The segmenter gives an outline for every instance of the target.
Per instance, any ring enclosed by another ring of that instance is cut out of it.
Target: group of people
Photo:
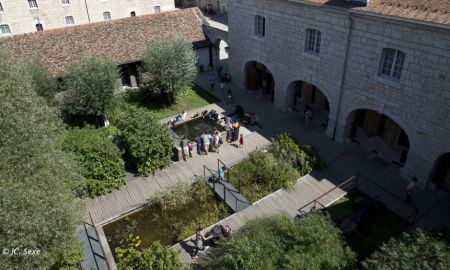
[[[183,121],[186,120],[187,114],[186,110],[185,112],[184,110],[183,112],[170,119],[164,124],[169,127],[176,125],[175,124]]]
[[[197,254],[199,250],[205,250],[211,245],[217,245],[218,241],[219,241],[223,238],[229,236],[231,232],[231,227],[228,225],[215,225],[212,229],[205,234],[203,232],[201,227],[199,227],[196,233],[195,246],[194,253],[193,251],[192,258],[197,258]]]
[[[226,141],[229,143],[239,140],[239,147],[243,147],[244,143],[244,139],[243,134],[238,134],[241,126],[238,120],[232,120],[231,117],[227,116],[223,118],[224,124],[226,128]]]
[[[204,154],[208,155],[208,152],[214,152],[219,153],[220,147],[223,143],[219,130],[215,130],[212,134],[207,132],[208,133],[204,133],[200,134],[196,137],[197,153],[197,154],[201,155]]]

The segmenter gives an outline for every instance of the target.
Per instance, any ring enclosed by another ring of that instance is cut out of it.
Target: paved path
[[[334,184],[326,180],[319,181],[310,175],[306,175],[298,180],[292,191],[281,189],[269,195],[243,210],[228,217],[217,223],[223,225],[228,224],[234,233],[244,226],[247,221],[260,217],[266,217],[282,212],[286,213],[293,218],[299,214],[298,209],[314,200],[323,194],[336,187]],[[195,236],[191,237],[173,246],[172,248],[181,252],[180,258],[184,263],[193,265],[197,264],[199,259],[193,259],[192,256],[194,250]],[[318,201],[323,205],[328,206],[346,194],[344,190],[337,188],[324,196]],[[200,259],[204,253],[199,252]],[[213,225],[206,229],[207,231],[215,225]],[[305,208],[304,210],[310,210]]]
[[[196,176],[203,176],[203,165],[213,168],[217,168],[217,158],[221,159],[227,166],[231,166],[246,158],[250,152],[258,148],[262,148],[270,144],[271,142],[256,132],[254,132],[245,136],[246,146],[238,149],[236,145],[228,144],[221,145],[220,154],[214,153],[200,156],[196,155],[186,161],[181,161],[173,163],[170,167],[157,171],[154,175],[147,177],[138,177],[127,183],[127,185],[106,195],[87,200],[88,210],[91,214],[95,225],[103,224],[122,216],[145,205],[152,196],[169,188],[179,183],[192,183]]]
[[[263,127],[250,127],[250,131],[257,131],[266,138],[272,138],[283,132],[288,132],[297,138],[300,143],[309,144],[317,148],[321,157],[327,161],[328,168],[321,172],[313,172],[312,175],[319,180],[325,179],[336,184],[356,173],[360,173],[362,181],[361,190],[371,196],[376,197],[392,211],[404,218],[409,218],[414,208],[418,210],[416,225],[423,228],[431,229],[446,225],[450,230],[450,214],[449,210],[450,200],[450,192],[439,188],[432,190],[426,190],[418,188],[413,192],[413,202],[411,206],[404,203],[407,180],[400,175],[400,169],[397,165],[383,161],[373,154],[352,143],[338,143],[324,134],[325,128],[318,120],[307,128],[302,121],[303,117],[300,112],[283,112],[275,108],[268,97],[260,96],[258,92],[244,90],[232,84],[233,95],[235,100],[233,104],[226,103],[226,93],[219,91],[217,87],[213,94],[223,100],[216,104],[226,110],[233,110],[236,104],[243,105],[245,111],[255,112],[260,118],[260,123]],[[200,86],[208,86],[208,73],[200,73],[197,82]]]

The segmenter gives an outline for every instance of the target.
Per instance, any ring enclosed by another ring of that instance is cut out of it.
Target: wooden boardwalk
[[[306,205],[320,196],[336,187],[334,184],[325,179],[320,181],[309,175],[306,175],[298,180],[292,191],[281,189],[256,202],[243,210],[228,217],[217,223],[223,225],[228,224],[234,232],[238,231],[247,221],[260,217],[270,216],[282,212],[286,213],[293,218],[299,214],[298,209]],[[191,256],[194,250],[194,242],[195,236],[193,236],[173,246],[173,249],[180,251],[180,257],[183,262],[187,264],[193,265],[197,264],[198,259],[193,259]],[[344,190],[336,188],[318,200],[323,205],[328,206],[346,194]],[[200,259],[204,254],[199,252]],[[206,229],[207,231],[215,225],[215,224]],[[312,208],[312,204],[306,208]]]
[[[248,155],[251,151],[265,147],[271,142],[256,132],[245,135],[245,147],[241,148],[230,144],[225,144],[221,146],[219,154],[215,153],[200,156],[196,155],[186,161],[181,161],[173,163],[170,167],[157,171],[154,175],[147,177],[138,177],[127,183],[127,185],[108,194],[91,199],[87,199],[87,209],[91,213],[94,224],[99,225],[106,223],[140,208],[147,203],[152,196],[171,187],[179,183],[192,183],[196,176],[203,176],[203,165],[217,169],[217,159],[219,158],[229,166],[233,165],[248,157]]]
[[[250,206],[251,204],[232,184],[226,181],[220,180],[214,184],[208,180],[208,183],[214,190],[218,197],[222,200],[235,212],[239,212]]]

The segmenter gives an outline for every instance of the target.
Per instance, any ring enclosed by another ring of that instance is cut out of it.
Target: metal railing
[[[345,181],[329,190],[305,205],[298,209],[298,212],[302,215],[309,213],[311,210],[316,209],[318,204],[321,208],[326,208],[326,206],[319,202],[320,199],[337,189],[341,189],[343,190],[356,188],[358,185],[359,178],[360,174],[359,173],[355,175],[346,180]],[[311,206],[307,212],[306,208],[309,206]]]
[[[83,225],[87,238],[89,245],[93,255],[95,264],[97,269],[100,270],[99,264],[97,258],[99,258],[106,262],[106,265],[109,270],[110,268],[109,264],[107,260],[103,255],[96,252],[93,247],[91,240],[97,242],[101,249],[103,254],[104,254],[103,248],[99,240],[99,236],[96,228],[95,228],[93,220],[90,211],[89,213],[90,223],[83,221]],[[91,227],[94,230],[96,238],[90,235],[87,226]]]
[[[236,193],[236,190],[233,190],[227,187],[226,183],[232,184],[229,180],[230,169],[226,166],[226,164],[219,159],[218,160],[218,170],[216,171],[209,168],[205,165],[203,166],[204,168],[204,177],[207,182],[209,177],[207,178],[206,172],[209,172],[213,185],[213,189],[216,193],[216,183],[218,183],[222,182],[221,184],[223,187],[223,199],[226,204],[226,200],[227,196],[227,191],[234,198],[235,204],[235,210],[237,213],[238,209],[238,202],[245,204],[251,205],[251,203],[249,203],[238,198],[234,193]],[[220,165],[225,166],[223,167],[228,168],[227,173],[227,177],[223,178],[225,179],[221,179],[215,175],[219,173]],[[241,193],[240,190],[240,186],[237,193]],[[239,183],[241,182],[240,180]]]

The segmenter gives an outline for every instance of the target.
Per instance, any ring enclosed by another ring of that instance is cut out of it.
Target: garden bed
[[[385,207],[381,202],[373,201],[366,209],[361,217],[360,223],[354,232],[349,233],[345,238],[349,246],[357,253],[360,262],[383,244],[381,243],[387,242],[392,237],[397,237],[408,228],[408,223],[403,219]],[[339,227],[345,220],[354,215],[361,209],[361,202],[370,198],[357,189],[355,189],[326,209],[332,219]]]
[[[113,252],[118,247],[122,247],[131,233],[140,238],[141,242],[140,247],[145,248],[157,241],[164,245],[172,245],[194,234],[198,226],[205,227],[218,222],[227,216],[231,213],[227,206],[217,200],[211,188],[207,185],[206,181],[201,180],[194,183],[190,186],[184,185],[177,186],[159,196],[151,201],[148,207],[104,226],[103,228],[109,244]]]

